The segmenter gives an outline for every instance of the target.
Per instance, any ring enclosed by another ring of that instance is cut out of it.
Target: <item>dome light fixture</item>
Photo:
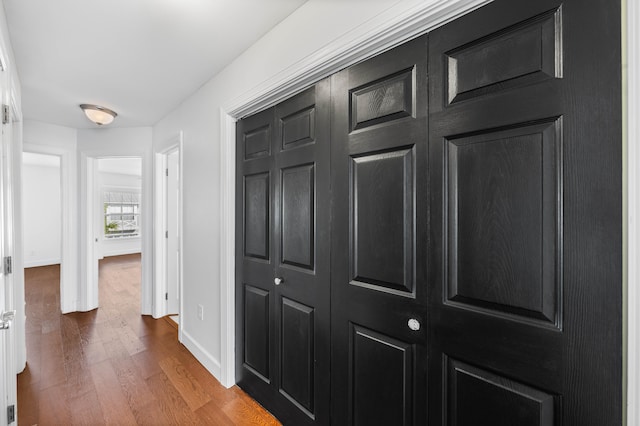
[[[101,106],[90,104],[81,104],[80,107],[84,112],[88,119],[100,126],[110,124],[114,119],[117,115],[117,113],[107,108]]]

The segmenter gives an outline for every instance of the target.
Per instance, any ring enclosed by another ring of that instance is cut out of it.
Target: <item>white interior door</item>
[[[0,332],[0,402],[0,425],[4,426],[9,423],[2,413],[5,408],[9,406],[9,396],[11,384],[11,378],[14,374],[9,361],[11,357],[10,342],[10,329],[4,329],[6,323],[0,319],[0,325],[3,329]],[[0,314],[4,314],[8,309],[7,299],[5,295],[6,281],[4,271],[0,271]],[[0,238],[4,238],[4,216],[0,220]],[[5,253],[3,244],[0,244],[0,255],[3,260]]]
[[[180,257],[180,247],[179,240],[180,236],[179,217],[179,180],[180,176],[179,169],[179,150],[177,149],[167,154],[167,171],[166,175],[167,183],[166,205],[167,231],[166,235],[167,249],[167,313],[172,314],[179,313]]]
[[[0,271],[0,386],[0,425],[12,424],[16,419],[17,390],[15,358],[15,327],[13,327],[13,320],[15,313],[11,258],[13,251],[13,218],[12,191],[13,187],[12,170],[13,166],[10,135],[4,134],[9,124],[2,124],[2,135],[0,139],[2,157],[1,162],[2,170],[0,177],[0,254],[1,263]]]
[[[95,229],[95,204],[96,190],[95,185],[96,163],[96,159],[92,157],[85,157],[83,167],[84,180],[81,184],[81,188],[84,196],[82,200],[84,211],[84,215],[81,216],[81,223],[85,229],[85,237],[81,244],[81,249],[85,254],[84,268],[82,268],[81,275],[84,279],[84,283],[80,287],[80,291],[81,299],[87,301],[87,306],[80,310],[90,310],[99,307],[98,290],[98,278],[99,274],[97,250],[98,240]]]

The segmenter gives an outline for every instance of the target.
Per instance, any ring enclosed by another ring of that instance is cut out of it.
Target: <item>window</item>
[[[140,235],[140,192],[126,192],[104,191],[104,232],[105,238],[113,238],[136,237]]]

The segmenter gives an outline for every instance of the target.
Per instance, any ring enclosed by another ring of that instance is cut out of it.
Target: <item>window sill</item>
[[[103,237],[104,241],[117,241],[122,240],[139,239],[141,238],[140,234],[135,234],[137,235],[129,235],[109,236],[105,236]]]

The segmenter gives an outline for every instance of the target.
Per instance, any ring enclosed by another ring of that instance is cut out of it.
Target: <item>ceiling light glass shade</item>
[[[111,123],[117,115],[117,113],[107,108],[95,105],[89,104],[81,104],[80,106],[89,120],[93,122],[98,125],[106,125]]]

